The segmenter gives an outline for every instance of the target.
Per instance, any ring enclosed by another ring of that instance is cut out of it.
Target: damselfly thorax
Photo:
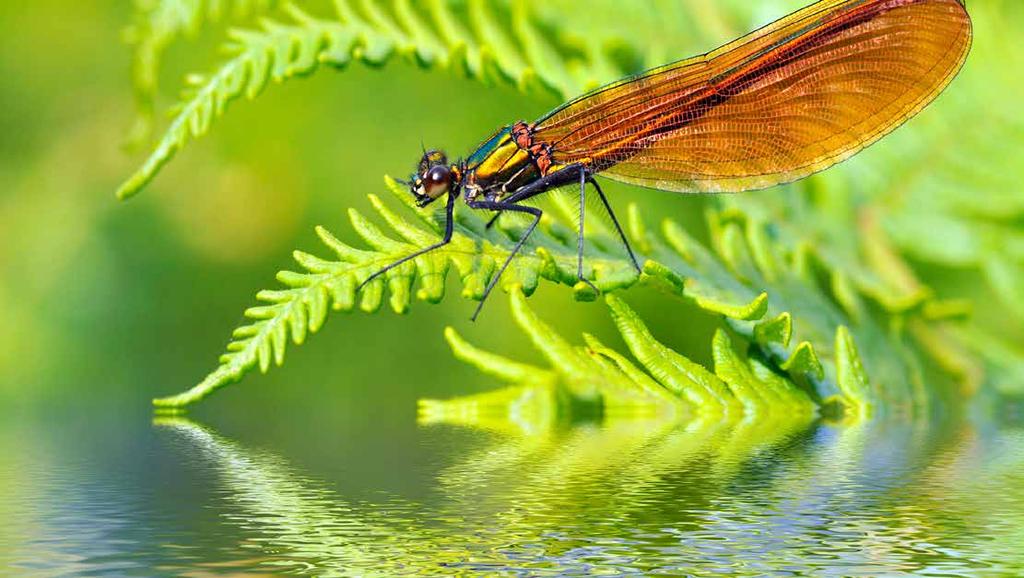
[[[490,200],[499,200],[529,184],[565,167],[552,160],[552,146],[548,143],[534,139],[532,127],[521,121],[502,128],[486,141],[464,162],[463,195],[468,202],[481,197]]]

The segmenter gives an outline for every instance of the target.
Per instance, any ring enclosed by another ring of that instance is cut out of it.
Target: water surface
[[[532,428],[494,418],[476,426],[424,425],[412,431],[412,449],[419,459],[359,452],[360,439],[347,440],[343,463],[296,451],[297,458],[220,433],[215,425],[179,418],[149,420],[13,420],[0,425],[0,516],[0,574],[24,576],[97,575],[121,576],[285,574],[315,576],[354,575],[881,575],[1018,575],[1024,565],[1024,428],[1010,424],[981,430],[969,421],[842,424],[776,420],[663,422],[625,419]],[[293,428],[311,444],[322,443],[323,427],[295,421]]]

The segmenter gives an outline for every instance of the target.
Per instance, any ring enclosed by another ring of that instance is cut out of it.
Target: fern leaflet
[[[882,405],[893,408],[924,407],[930,400],[919,398],[915,368],[923,362],[910,336],[885,332],[871,315],[854,319],[840,308],[831,288],[820,284],[807,263],[813,256],[809,248],[788,256],[750,221],[744,234],[735,222],[720,227],[714,237],[718,250],[714,253],[688,236],[676,223],[666,220],[659,236],[648,231],[634,206],[629,209],[630,237],[641,253],[645,273],[639,278],[614,238],[599,235],[588,244],[587,275],[604,294],[629,287],[641,280],[722,317],[732,331],[748,341],[767,365],[810,388],[819,399],[840,395],[850,405],[867,409]],[[355,294],[359,283],[382,266],[439,239],[439,225],[430,212],[419,211],[420,224],[401,217],[376,196],[369,197],[374,208],[389,227],[384,231],[355,209],[348,212],[352,226],[369,248],[359,249],[341,242],[324,228],[317,228],[318,236],[335,255],[333,261],[298,251],[294,255],[303,272],[282,271],[277,278],[286,288],[258,293],[257,299],[264,303],[245,312],[253,322],[236,330],[218,368],[188,392],[154,401],[158,407],[185,407],[258,366],[263,371],[283,362],[288,336],[297,345],[322,327],[330,309],[376,311],[382,307],[386,296],[394,312],[405,312],[415,294],[418,299],[436,303],[444,297],[445,279],[453,269],[461,280],[463,297],[479,299],[491,275],[508,254],[519,231],[514,222],[489,230],[474,211],[457,211],[456,235],[450,245],[398,267]],[[533,249],[516,258],[502,282],[529,296],[543,279],[573,286],[577,300],[592,300],[595,296],[587,285],[576,281],[575,237],[570,230],[548,216],[531,242]],[[701,378],[702,388],[668,386],[691,403],[734,411],[759,395],[744,393],[739,403],[718,380]],[[668,349],[645,336],[625,306],[609,300],[624,335],[632,335],[631,349],[635,357],[648,366],[657,359],[671,355]],[[558,354],[552,370],[593,366],[561,341],[553,340],[544,347]],[[707,376],[703,369],[678,359],[674,370]],[[404,188],[389,179],[389,188],[403,203],[411,200]],[[497,371],[531,374],[524,366],[511,365]],[[534,341],[552,338],[553,331],[533,331]],[[716,351],[730,350],[724,336],[716,338]],[[731,375],[746,378],[745,370],[735,369]],[[712,222],[721,223],[721,214],[711,213]],[[475,357],[471,349],[462,349],[463,356]]]

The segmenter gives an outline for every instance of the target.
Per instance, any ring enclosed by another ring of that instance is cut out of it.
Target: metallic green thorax
[[[491,199],[498,199],[526,184],[532,182],[541,176],[540,171],[529,152],[523,149],[512,136],[512,126],[505,126],[479,147],[466,161],[465,168],[466,172],[463,183],[467,200],[472,200],[481,195]]]

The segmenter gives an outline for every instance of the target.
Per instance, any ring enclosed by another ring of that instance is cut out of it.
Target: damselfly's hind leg
[[[594,186],[615,227],[617,232],[627,251],[632,262],[638,273],[642,273],[642,269],[636,257],[624,232],[619,223],[617,218],[601,188],[593,177],[588,175],[587,181]]]
[[[588,175],[584,167],[579,167],[579,182],[580,186],[579,201],[579,223],[577,245],[577,274],[578,280],[583,282],[592,288],[597,294],[601,293],[594,283],[584,277],[584,247],[585,235],[584,231],[585,217],[585,194]]]
[[[545,191],[575,181],[578,175],[581,184],[580,201],[581,201],[580,214],[579,244],[578,253],[580,266],[578,268],[582,272],[582,254],[585,199],[585,183],[591,184],[597,192],[637,272],[642,274],[642,269],[628,240],[610,204],[597,181],[583,165],[574,164],[565,167],[517,191],[503,201],[511,203],[517,203]],[[491,226],[500,214],[500,212],[491,219],[487,226]],[[579,278],[594,287],[592,283],[583,278],[580,271]]]
[[[492,210],[498,212],[487,225],[491,226],[503,210],[532,214],[535,219],[520,238],[497,274],[491,279],[473,316],[474,321],[487,298],[513,259],[536,228],[543,213],[540,209],[516,204],[555,188],[575,182],[580,183],[580,221],[577,250],[577,277],[600,294],[599,289],[583,275],[583,264],[585,209],[585,189],[588,182],[593,184],[610,215],[635,267],[640,270],[639,266],[626,237],[601,189],[583,165],[573,164],[562,168],[539,179],[521,188],[500,201],[476,201],[467,203],[471,208]]]

